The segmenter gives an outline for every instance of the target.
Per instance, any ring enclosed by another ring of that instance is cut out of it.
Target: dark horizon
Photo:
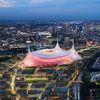
[[[99,0],[86,0],[88,1],[82,0],[51,0],[21,0],[23,1],[15,0],[0,0],[0,20],[45,20],[43,21],[52,20],[100,20],[100,2]]]
[[[38,20],[32,19],[20,20],[22,19],[17,20],[11,19],[13,20],[0,20],[0,24],[5,23],[26,23],[24,22],[29,23],[35,23],[42,22],[40,23],[45,22],[59,22],[57,21],[61,22],[59,21],[64,22],[76,21],[77,23],[77,21],[84,22],[100,22],[100,20],[80,20],[70,19],[62,20],[64,19],[60,20],[62,19],[58,20],[60,19],[54,19],[42,20]]]

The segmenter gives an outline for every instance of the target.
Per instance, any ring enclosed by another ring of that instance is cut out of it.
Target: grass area
[[[47,80],[28,80],[25,82],[29,83],[33,83],[44,82],[50,82]]]
[[[95,82],[96,85],[100,85],[100,80],[99,80]]]
[[[6,57],[0,57],[0,62],[3,62],[8,60],[12,58],[8,56],[4,56]]]
[[[30,97],[39,97],[41,95],[39,94],[35,94],[31,95],[27,95]]]
[[[47,82],[48,78],[43,78],[39,77],[41,78],[28,78],[24,80],[27,81],[32,80],[37,81],[45,81],[46,80]]]
[[[41,87],[43,88],[32,88],[29,90],[41,90],[41,91],[46,87]],[[28,88],[20,88],[20,90],[26,90]]]

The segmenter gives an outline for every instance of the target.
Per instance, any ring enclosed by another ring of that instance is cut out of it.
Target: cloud
[[[34,4],[38,5],[36,4],[44,3],[49,1],[53,1],[51,0],[0,0],[0,8],[5,8],[19,6],[24,6]]]
[[[71,5],[69,6],[73,5],[71,6],[76,5],[85,5],[90,4],[88,5],[92,4],[96,5],[94,4],[99,4],[100,2],[99,0],[90,0],[84,1],[86,0],[0,0],[0,9],[2,7],[3,8],[19,6],[31,6],[35,7],[35,6],[39,7],[44,6],[49,7],[56,6],[54,7],[64,6],[68,6]]]
[[[43,3],[48,2],[53,0],[32,0],[31,2],[35,4],[39,3]]]
[[[2,8],[7,7],[11,7],[15,6],[16,2],[15,0],[0,0],[0,7]]]
[[[6,8],[19,6],[23,6],[29,3],[29,1],[32,1],[30,0],[0,0],[0,8]]]

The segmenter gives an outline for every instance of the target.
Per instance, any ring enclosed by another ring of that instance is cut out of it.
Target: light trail
[[[16,68],[15,71],[14,75],[11,76],[12,79],[11,84],[11,90],[13,94],[16,94],[15,87],[15,82],[17,70]]]

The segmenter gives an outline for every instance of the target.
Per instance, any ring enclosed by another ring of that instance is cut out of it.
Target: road
[[[73,93],[74,95],[73,100],[81,100],[80,93],[80,83],[82,80],[83,72],[86,70],[87,66],[91,64],[91,60],[92,59],[96,57],[95,55],[97,54],[95,54],[91,59],[90,58],[90,62],[89,60],[84,66],[83,64],[83,68],[77,79],[77,81],[73,86]],[[94,63],[98,61],[97,60],[95,61],[94,62]]]
[[[81,77],[83,73],[81,72],[77,79],[77,81],[78,82],[74,83],[73,88],[73,93],[74,95],[73,100],[81,100],[80,97],[80,82],[82,81]]]

